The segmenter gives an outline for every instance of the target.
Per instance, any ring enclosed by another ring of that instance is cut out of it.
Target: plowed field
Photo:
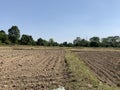
[[[64,54],[64,50],[0,50],[0,90],[50,90],[50,88],[56,87],[60,85],[64,86],[66,74],[65,76],[65,67]]]
[[[120,86],[120,52],[118,51],[78,51],[75,53],[77,53],[81,60],[82,60],[88,65],[101,81],[110,85],[119,86]]]

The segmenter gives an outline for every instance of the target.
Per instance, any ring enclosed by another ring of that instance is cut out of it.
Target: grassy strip
[[[85,64],[82,60],[78,60],[80,59],[73,53],[69,51],[67,51],[66,56],[65,56],[68,69],[68,77],[69,75],[68,80],[67,84],[66,82],[67,90],[118,90],[117,88],[108,86],[107,84],[104,84],[97,79],[96,77],[91,71]]]

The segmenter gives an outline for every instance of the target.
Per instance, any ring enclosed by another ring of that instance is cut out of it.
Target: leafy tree
[[[99,47],[100,45],[100,38],[98,37],[94,37],[90,38],[90,46],[93,47]]]
[[[32,37],[33,36],[23,34],[20,41],[22,45],[34,45],[34,41]]]
[[[52,46],[59,46],[59,43],[58,42],[54,42],[54,45]]]
[[[109,47],[108,41],[107,38],[102,38],[102,43],[101,43],[103,47]]]
[[[1,30],[0,33],[0,39],[1,43],[8,44],[9,44],[8,37],[4,30]]]
[[[71,43],[69,43],[66,41],[60,44],[59,45],[59,46],[64,47],[71,47],[75,46]]]
[[[106,38],[102,38],[102,46],[107,47],[120,47],[120,37],[118,36],[110,36]]]
[[[80,46],[81,40],[80,36],[79,38],[78,36],[73,42],[74,46]]]
[[[94,37],[90,38],[91,43],[92,41],[99,42],[100,42],[100,38],[98,37]]]
[[[36,43],[38,44],[36,45],[43,45],[43,39],[41,38],[39,38]]]
[[[50,43],[46,40],[43,40],[43,46],[48,46],[49,44]]]
[[[64,47],[63,43],[60,43],[59,45],[60,47]]]
[[[51,38],[49,40],[49,46],[54,46],[54,40],[55,39]]]
[[[105,47],[111,47],[111,42],[110,38],[102,38],[102,46]]]
[[[84,47],[88,47],[89,46],[89,42],[87,40],[83,39],[80,41],[80,46]]]
[[[66,46],[66,48],[68,44],[67,41],[65,42],[63,42],[63,46]]]
[[[118,36],[114,36],[112,39],[112,46],[115,47],[119,47],[120,43],[120,37]]]
[[[45,40],[41,38],[39,38],[36,43],[38,45],[43,46],[47,46],[48,45],[48,41]]]
[[[20,36],[20,31],[18,27],[17,26],[13,26],[8,30],[8,34],[9,40],[12,42],[10,43],[17,44]]]
[[[68,43],[67,46],[69,47],[73,47],[73,44],[72,43]]]

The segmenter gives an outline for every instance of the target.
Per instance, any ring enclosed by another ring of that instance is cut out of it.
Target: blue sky
[[[19,28],[21,32],[21,34],[25,34],[32,35],[35,40],[41,37],[48,40],[50,38],[54,38],[55,41],[61,42],[66,41],[71,42],[77,37],[86,38],[84,39],[89,38],[93,36],[105,37],[110,36],[120,35],[120,0],[0,0],[0,29],[2,29],[6,31],[7,32],[9,28],[13,25],[17,25]]]

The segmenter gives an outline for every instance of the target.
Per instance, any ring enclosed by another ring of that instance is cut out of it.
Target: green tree
[[[54,40],[55,39],[51,38],[49,40],[49,46],[54,46]]]
[[[8,34],[9,40],[12,42],[10,43],[17,44],[18,44],[18,41],[20,37],[20,31],[18,27],[17,26],[13,26],[8,30]]]
[[[67,46],[69,47],[73,47],[73,44],[72,43],[68,43]]]
[[[109,38],[102,38],[102,43],[100,44],[104,47],[111,47],[111,45],[109,41]]]
[[[93,47],[99,47],[100,45],[100,38],[98,37],[94,37],[90,38],[90,46]]]
[[[38,44],[36,45],[40,45],[43,46],[44,45],[43,41],[45,41],[41,38],[39,38],[36,43]]]
[[[64,43],[63,41],[63,46],[67,47],[68,44],[66,40]]]
[[[119,47],[120,45],[120,37],[118,36],[114,36],[112,39],[112,47]]]
[[[37,45],[43,46],[47,46],[47,41],[41,38],[39,38],[36,43],[37,43]]]
[[[102,46],[107,47],[120,47],[120,37],[118,36],[110,36],[106,38],[102,38]]]
[[[43,46],[47,46],[48,45],[48,41],[45,40],[41,38],[39,38],[36,43],[38,45]]]
[[[64,46],[63,43],[60,43],[59,46],[62,47]]]
[[[0,34],[0,42],[4,44],[9,44],[8,37],[8,36],[3,29],[2,31],[1,29]]]
[[[59,43],[58,42],[54,42],[54,46],[59,46]]]
[[[74,46],[80,46],[81,40],[80,36],[79,38],[78,36],[73,42]]]
[[[34,41],[32,37],[33,36],[23,34],[20,41],[22,45],[34,45]]]
[[[87,40],[83,39],[80,41],[80,46],[84,47],[88,47],[89,46],[89,42]]]

